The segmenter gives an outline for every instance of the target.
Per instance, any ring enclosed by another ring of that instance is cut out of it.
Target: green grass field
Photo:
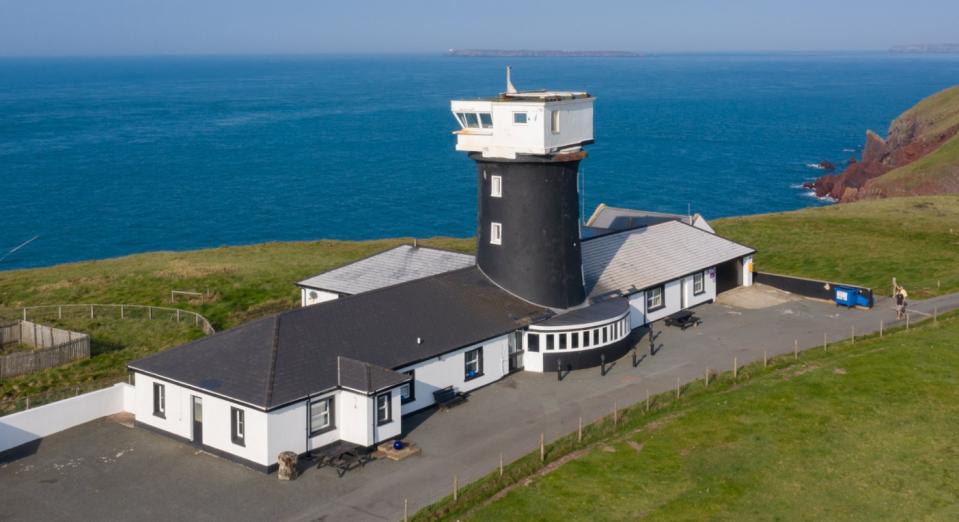
[[[871,287],[882,294],[891,295],[891,277],[895,276],[914,298],[922,298],[945,293],[959,291],[959,196],[939,196],[934,197],[898,198],[857,202],[776,214],[769,214],[717,220],[713,224],[718,234],[757,248],[756,270],[823,279]]]
[[[417,520],[452,519],[488,521],[526,520],[959,520],[959,447],[955,442],[959,427],[959,316],[954,314],[946,320],[886,336],[832,347],[829,352],[805,352],[797,363],[790,357],[779,359],[772,371],[753,366],[741,373],[737,382],[728,373],[707,389],[693,383],[678,402],[666,396],[662,409],[646,415],[638,408],[626,413],[619,431],[609,429],[575,458],[544,474],[530,471],[529,461],[538,461],[538,453],[520,462],[530,476],[514,476],[515,488],[489,503],[494,490],[472,497],[469,490],[484,490],[479,483],[465,488],[457,508],[448,498],[417,515]],[[567,450],[575,449],[568,441],[557,443]]]

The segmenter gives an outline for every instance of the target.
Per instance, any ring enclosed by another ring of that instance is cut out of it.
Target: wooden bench
[[[442,411],[450,408],[465,401],[467,396],[464,393],[455,391],[451,385],[435,391],[433,393],[434,400]]]
[[[676,326],[684,330],[692,326],[698,326],[702,321],[693,314],[693,312],[686,310],[682,310],[667,317],[665,321],[666,326]]]

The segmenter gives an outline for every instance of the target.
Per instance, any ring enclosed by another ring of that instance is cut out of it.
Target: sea
[[[598,203],[668,212],[699,212],[709,219],[825,205],[801,185],[823,173],[816,165],[826,159],[839,166],[860,153],[866,128],[884,133],[892,119],[922,98],[959,81],[959,55],[901,55],[882,53],[794,53],[776,54],[655,55],[639,58],[457,58],[438,55],[390,55],[202,57],[0,58],[0,271],[160,250],[181,250],[272,241],[473,235],[475,228],[475,169],[465,154],[455,152],[450,100],[497,94],[504,89],[506,64],[512,64],[514,83],[521,89],[585,89],[595,96],[595,141],[581,166],[585,217]]]

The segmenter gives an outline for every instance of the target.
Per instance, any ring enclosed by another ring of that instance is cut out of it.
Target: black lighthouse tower
[[[507,91],[493,98],[452,101],[452,110],[461,127],[457,134],[457,150],[468,152],[477,165],[477,264],[487,277],[506,290],[535,304],[562,309],[580,305],[585,299],[580,241],[578,164],[587,156],[582,146],[593,141],[592,115],[594,98],[585,92],[555,91],[516,91],[507,78]]]

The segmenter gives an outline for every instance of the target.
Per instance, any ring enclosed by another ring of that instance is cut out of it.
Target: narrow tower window
[[[555,110],[551,112],[551,132],[555,134],[560,133],[560,111]]]
[[[490,243],[496,245],[502,245],[502,227],[501,223],[492,222],[491,225]]]
[[[499,198],[502,197],[502,177],[498,175],[492,175],[491,178],[491,196]]]

